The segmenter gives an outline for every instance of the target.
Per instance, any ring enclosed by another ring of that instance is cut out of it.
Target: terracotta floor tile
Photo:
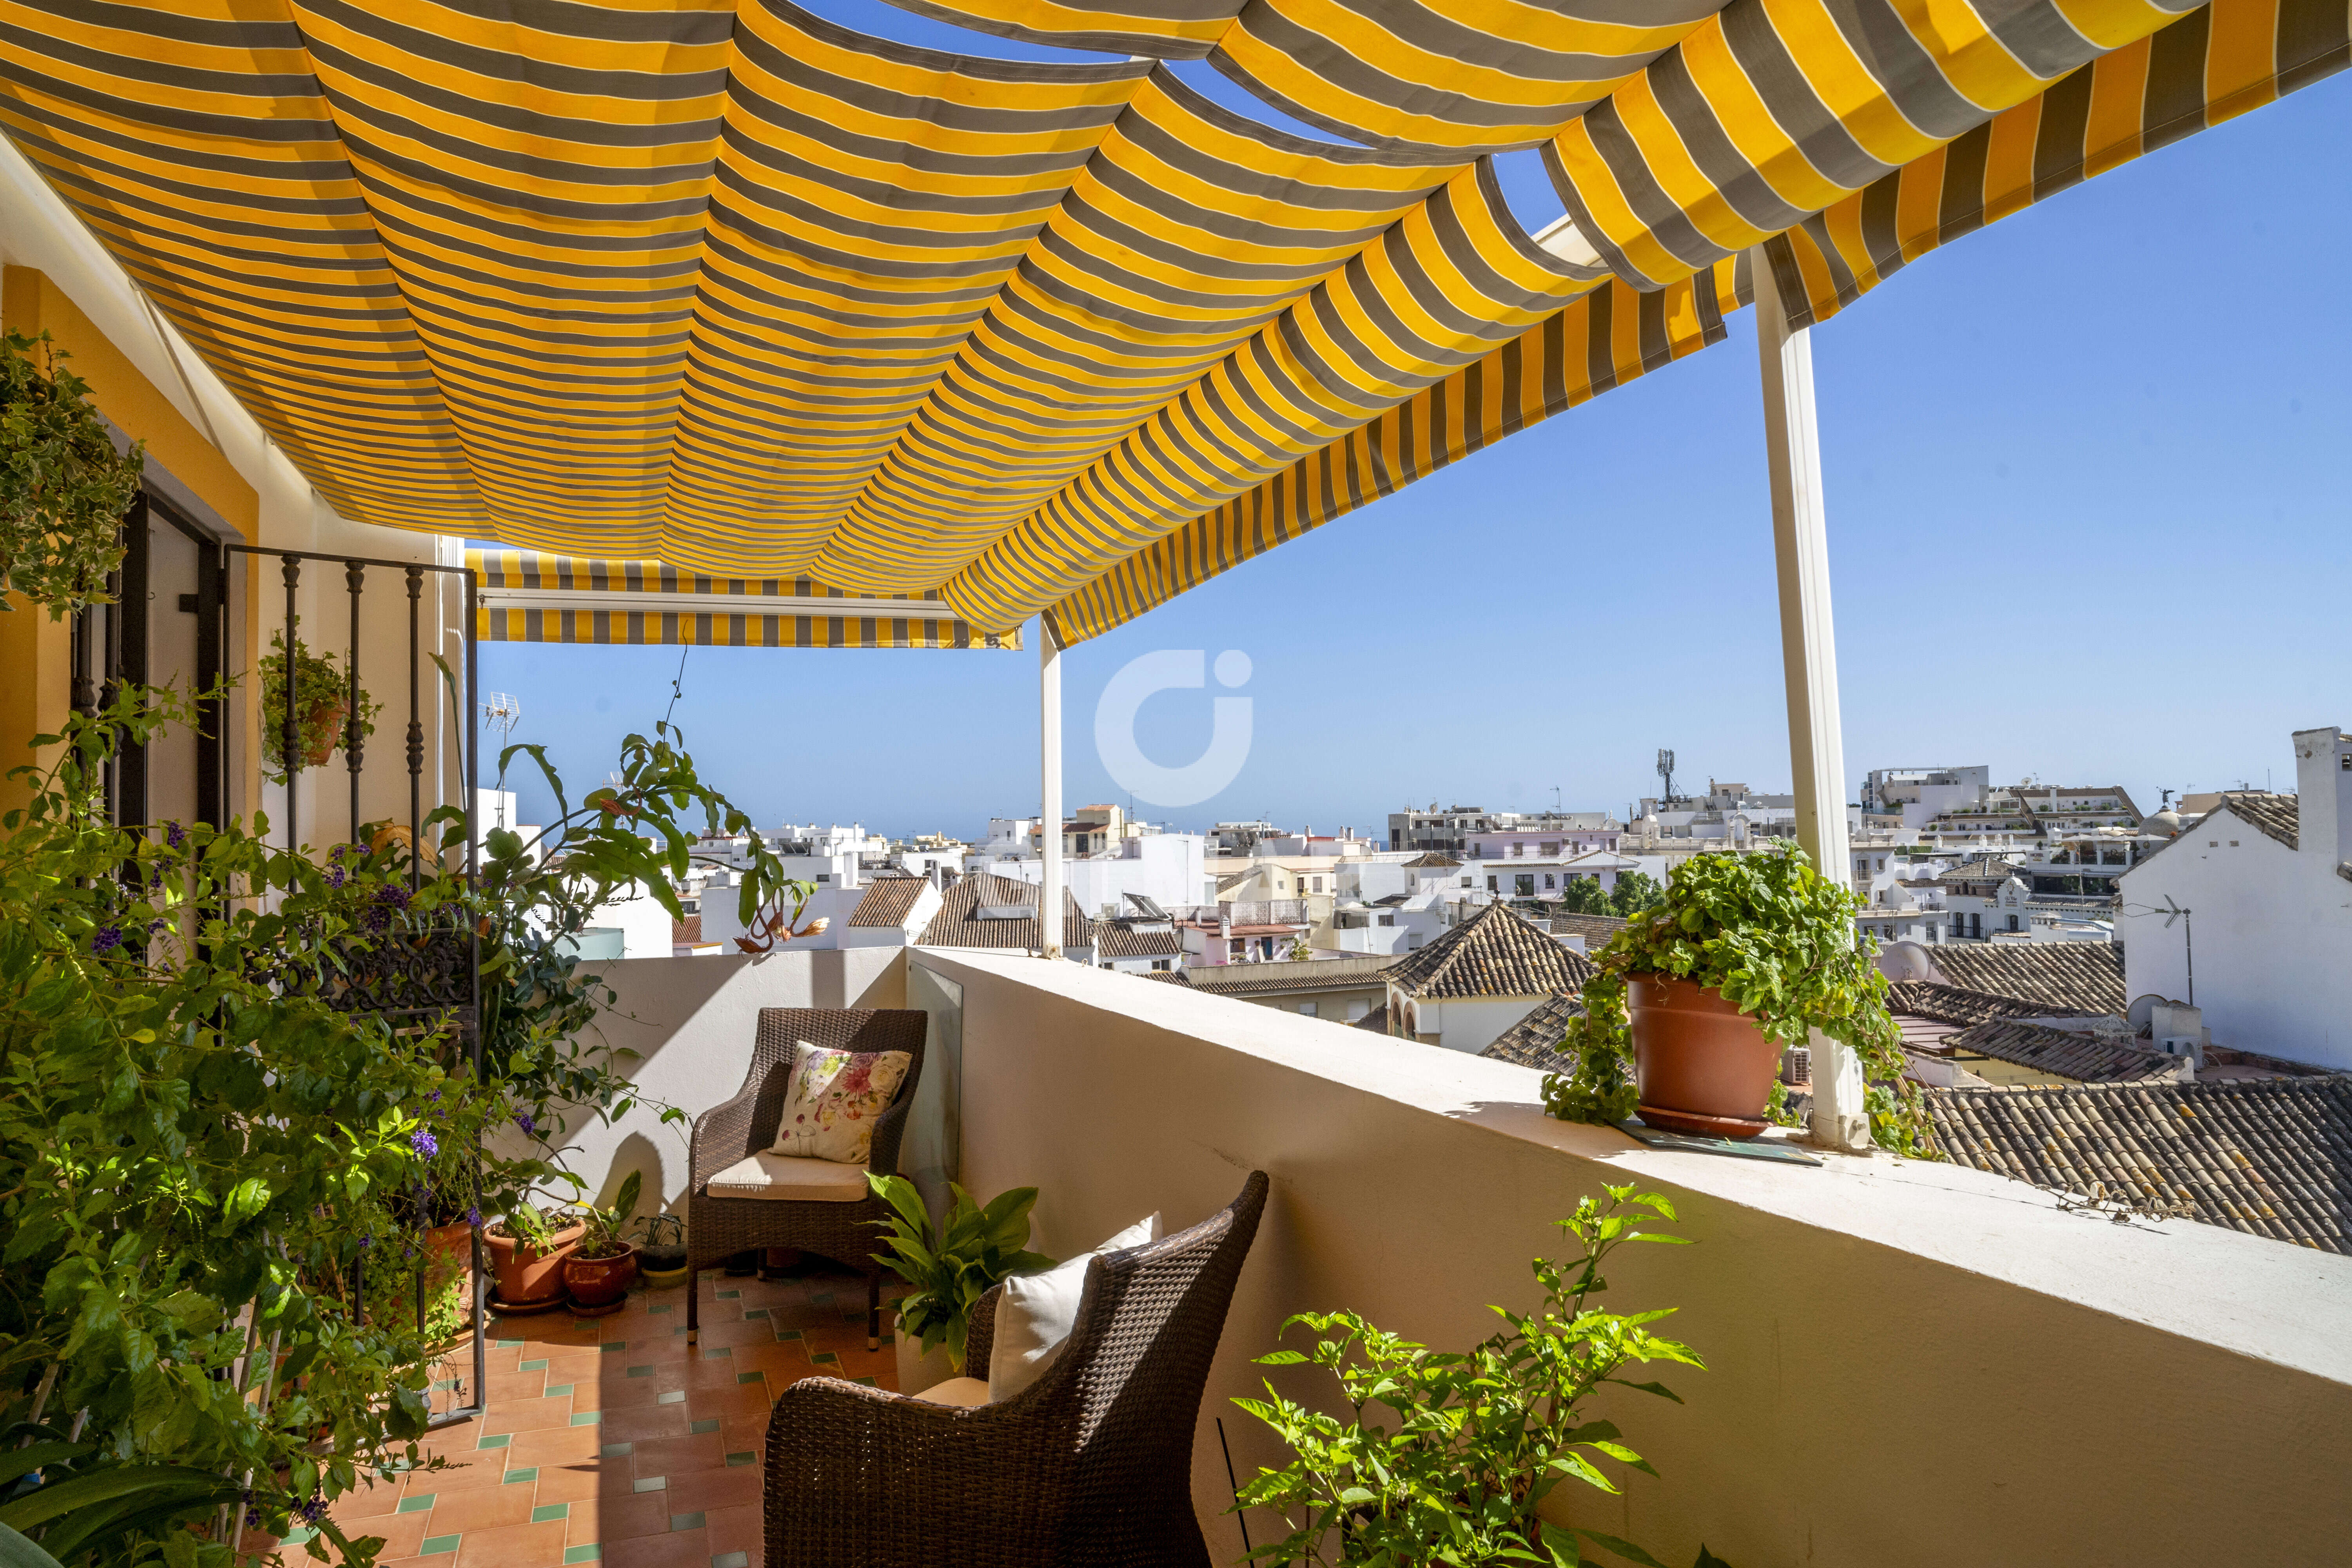
[[[886,1370],[896,1377],[896,1347],[887,1344],[873,1352],[864,1349],[862,1340],[857,1346],[835,1351],[839,1364],[838,1375],[853,1378],[870,1377],[879,1378]]]
[[[687,1436],[689,1429],[689,1417],[684,1403],[606,1411],[600,1427],[604,1443],[632,1442],[651,1438]]]
[[[436,1536],[456,1533],[470,1534],[474,1532],[530,1522],[535,1487],[519,1482],[446,1494],[437,1497],[429,1516],[430,1534]]]
[[[736,1384],[716,1389],[690,1391],[683,1410],[695,1421],[715,1419],[724,1422],[756,1415],[768,1409],[773,1402],[769,1384],[764,1383],[749,1385]]]
[[[757,1505],[761,1497],[761,1470],[756,1466],[731,1468],[719,1468],[669,1477],[668,1495],[672,1498],[672,1513],[679,1513]]]
[[[403,1489],[403,1478],[378,1479],[371,1477],[362,1480],[357,1487],[335,1500],[330,1510],[331,1516],[348,1530],[354,1521],[394,1514]]]
[[[546,1372],[515,1372],[491,1374],[487,1380],[488,1397],[492,1404],[540,1398],[550,1377]]]
[[[705,1349],[773,1342],[775,1336],[774,1326],[770,1319],[749,1321],[714,1321],[707,1316],[700,1327],[699,1342]]]
[[[364,1537],[380,1537],[385,1543],[377,1554],[382,1558],[396,1558],[415,1555],[426,1537],[428,1514],[392,1515],[371,1519],[358,1525],[344,1524],[345,1535],[355,1541]],[[296,1548],[284,1554],[289,1563],[308,1563],[307,1549]],[[335,1555],[330,1547],[331,1559]]]
[[[500,1484],[504,1470],[509,1467],[505,1449],[498,1449],[451,1457],[451,1462],[445,1468],[407,1472],[402,1479],[402,1496],[407,1497],[424,1494],[455,1493]]]
[[[812,1367],[808,1352],[800,1342],[772,1342],[736,1349],[732,1359],[739,1371],[785,1371],[797,1374],[805,1374]]]
[[[723,1426],[721,1434],[725,1451],[730,1454],[749,1452],[756,1456],[755,1464],[764,1460],[767,1438],[768,1422],[765,1415],[755,1418],[727,1421]]]
[[[724,1431],[654,1439],[635,1443],[628,1463],[637,1477],[667,1476],[671,1478],[725,1467]]]
[[[581,1502],[604,1492],[630,1492],[635,1476],[628,1457],[607,1459],[577,1461],[539,1468],[536,1486],[536,1505]]]
[[[666,1388],[684,1388],[690,1391],[734,1387],[738,1384],[740,1372],[748,1369],[738,1366],[731,1354],[725,1358],[694,1361],[670,1372],[665,1384]],[[653,1381],[665,1382],[665,1378],[658,1374]]]
[[[569,1397],[494,1401],[478,1426],[483,1432],[493,1435],[509,1434],[571,1426],[572,1412]]]
[[[601,1560],[604,1568],[709,1568],[709,1557],[707,1529],[698,1529],[622,1540],[604,1546]]]
[[[568,1426],[539,1429],[517,1434],[507,1450],[509,1468],[520,1468],[595,1458],[604,1442],[620,1440],[604,1436],[600,1426]]]
[[[750,1562],[758,1564],[763,1556],[762,1510],[757,1502],[749,1505],[708,1510],[705,1520],[709,1551],[715,1557],[736,1552],[745,1552]]]
[[[570,1544],[604,1543],[609,1559],[612,1542],[667,1532],[672,1511],[667,1491],[642,1493],[605,1493],[571,1504],[568,1530]]]
[[[562,1521],[517,1524],[464,1535],[456,1556],[456,1568],[559,1568],[564,1552],[566,1524]]]
[[[575,1413],[595,1410],[609,1411],[651,1406],[657,1403],[659,1394],[682,1386],[683,1365],[672,1369],[667,1375],[661,1373],[637,1378],[616,1376],[576,1383],[570,1396]]]

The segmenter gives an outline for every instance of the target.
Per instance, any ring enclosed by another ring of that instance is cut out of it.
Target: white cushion
[[[908,1051],[850,1053],[797,1041],[789,1072],[787,1093],[772,1152],[862,1165],[867,1163],[875,1122],[889,1108],[913,1058]]]
[[[724,1197],[848,1203],[863,1200],[869,1195],[866,1169],[828,1160],[789,1156],[761,1151],[719,1172],[709,1180],[707,1190],[711,1196]]]
[[[995,1311],[990,1351],[989,1401],[1004,1400],[1034,1384],[1053,1363],[1074,1329],[1088,1261],[1097,1254],[1123,1250],[1160,1239],[1160,1215],[1157,1212],[1109,1237],[1092,1252],[1076,1257],[1044,1273],[1004,1279]]]
[[[990,1390],[987,1383],[969,1376],[952,1378],[910,1396],[929,1402],[961,1408],[976,1407],[988,1402]]]

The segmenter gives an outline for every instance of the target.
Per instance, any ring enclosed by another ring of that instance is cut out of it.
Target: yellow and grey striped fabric
[[[657,562],[582,559],[528,552],[469,550],[465,555],[482,595],[476,615],[476,636],[487,641],[761,647],[765,647],[1019,649],[1020,635],[977,632],[963,621],[905,614],[906,600],[853,598],[803,578],[789,581],[719,578],[683,572]],[[570,609],[560,602],[566,594],[666,595],[672,602],[649,601],[645,606],[602,605]],[[839,611],[806,606],[761,610],[759,600],[838,598]],[[507,603],[509,595],[530,597],[530,604]]]
[[[1768,244],[1792,327],[1826,321],[1910,262],[1958,237],[2081,182],[2346,68],[2352,51],[2352,8],[2343,0],[2213,0],[2213,4],[2070,75],[2050,89],[1810,218]]]
[[[983,632],[1063,605],[1074,627],[1105,627],[1202,574],[1202,546],[1306,466],[1342,475],[1415,419],[1501,396],[1506,357],[1556,326],[1569,363],[1596,321],[1696,319],[1671,290],[1736,253],[1940,155],[1948,168],[1989,121],[2170,21],[2182,0],[1128,0],[1129,9],[1036,0],[925,0],[920,10],[1007,34],[1141,56],[1073,66],[981,60],[867,38],[777,0],[0,0],[0,122],[336,508],[357,519],[759,583],[800,579],[870,596],[934,594]],[[1536,237],[1512,217],[1482,149],[1543,142],[1576,224]],[[1159,62],[1200,58],[1359,146],[1307,142],[1258,127],[1198,98]],[[1812,246],[1835,296],[1837,238]]]

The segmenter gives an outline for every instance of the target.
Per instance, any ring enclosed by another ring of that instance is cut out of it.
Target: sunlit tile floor
[[[860,1277],[812,1258],[782,1281],[702,1275],[699,1347],[688,1346],[684,1288],[634,1292],[622,1313],[580,1321],[564,1312],[491,1321],[485,1415],[433,1435],[422,1447],[446,1466],[383,1478],[339,1500],[332,1515],[350,1537],[382,1536],[385,1568],[537,1568],[593,1562],[616,1568],[749,1568],[761,1558],[760,1466],[771,1405],[790,1383],[819,1373],[895,1387],[894,1349],[866,1349],[866,1290]],[[470,1376],[470,1351],[460,1349],[437,1375]],[[299,1534],[283,1554],[290,1564],[309,1559]]]

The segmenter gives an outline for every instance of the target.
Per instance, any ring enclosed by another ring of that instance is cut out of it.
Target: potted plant
[[[567,1300],[562,1265],[578,1245],[587,1227],[576,1219],[562,1225],[526,1201],[516,1205],[506,1215],[485,1227],[484,1237],[495,1281],[490,1307],[504,1314],[518,1315],[551,1310]]]
[[[673,1213],[644,1216],[639,1222],[646,1237],[638,1248],[639,1277],[652,1289],[669,1289],[684,1283],[688,1268],[688,1250],[684,1240],[682,1217]]]
[[[262,679],[261,716],[263,753],[268,782],[283,784],[287,773],[286,720],[289,666],[293,683],[292,700],[304,768],[323,766],[336,750],[349,742],[351,729],[362,737],[374,733],[372,721],[382,706],[360,689],[355,725],[348,723],[352,685],[331,654],[313,654],[299,637],[299,618],[290,653],[284,629],[273,634],[272,651],[259,661]]]
[[[1661,906],[1633,919],[1594,957],[1597,972],[1584,985],[1585,1016],[1569,1023],[1560,1049],[1578,1068],[1545,1079],[1546,1108],[1563,1120],[1616,1123],[1637,1112],[1650,1125],[1695,1134],[1744,1138],[1760,1134],[1781,1099],[1777,1069],[1785,1048],[1805,1045],[1815,1030],[1856,1050],[1867,1077],[1871,1121],[1876,1141],[1901,1152],[1931,1152],[1918,1089],[1906,1080],[1899,1033],[1885,1005],[1886,982],[1874,964],[1875,943],[1857,932],[1855,895],[1820,875],[1801,850],[1786,846],[1754,854],[1696,854],[1672,869]]]
[[[637,1248],[624,1234],[634,1215],[641,1188],[642,1173],[633,1170],[622,1184],[614,1205],[606,1209],[585,1204],[579,1205],[584,1232],[575,1249],[562,1260],[562,1278],[576,1316],[601,1316],[619,1310],[625,1303],[627,1289],[637,1275]]]
[[[1666,1360],[1703,1369],[1705,1363],[1685,1345],[1649,1331],[1671,1310],[1622,1315],[1599,1310],[1590,1300],[1605,1289],[1601,1265],[1616,1247],[1633,1241],[1683,1243],[1685,1238],[1637,1229],[1645,1220],[1675,1218],[1667,1199],[1612,1186],[1606,1205],[1588,1196],[1559,1226],[1580,1244],[1580,1257],[1532,1264],[1544,1300],[1526,1316],[1496,1307],[1505,1327],[1465,1352],[1439,1352],[1378,1328],[1353,1311],[1296,1314],[1282,1328],[1303,1324],[1318,1337],[1312,1351],[1279,1350],[1257,1358],[1260,1365],[1319,1367],[1340,1384],[1339,1415],[1289,1400],[1266,1383],[1267,1398],[1234,1401],[1276,1431],[1295,1456],[1282,1469],[1264,1469],[1236,1491],[1235,1507],[1273,1510],[1292,1528],[1286,1538],[1254,1549],[1246,1559],[1279,1564],[1457,1564],[1464,1568],[1598,1563],[1591,1547],[1655,1568],[1659,1560],[1633,1542],[1545,1515],[1547,1497],[1567,1478],[1614,1495],[1620,1489],[1600,1467],[1603,1460],[1656,1473],[1606,1420],[1585,1420],[1580,1406],[1606,1383],[1680,1400],[1663,1385],[1629,1377],[1633,1363]],[[1727,1568],[1702,1546],[1695,1568]]]
[[[58,363],[71,356],[50,348],[47,332],[33,339],[12,331],[0,338],[0,609],[7,609],[5,593],[20,594],[58,618],[88,604],[110,602],[105,587],[124,556],[121,520],[139,489],[143,470],[143,443],[118,453],[107,425],[87,401],[88,385]]]
[[[912,1288],[898,1303],[895,1336],[900,1394],[919,1393],[963,1372],[970,1312],[983,1293],[1006,1278],[1053,1268],[1055,1259],[1024,1250],[1031,1233],[1029,1215],[1038,1194],[1034,1187],[1014,1188],[979,1206],[962,1188],[950,1184],[952,1199],[942,1226],[934,1227],[921,1197],[906,1177],[868,1173],[869,1187],[892,1211],[891,1217],[877,1222],[884,1249],[874,1257]]]

